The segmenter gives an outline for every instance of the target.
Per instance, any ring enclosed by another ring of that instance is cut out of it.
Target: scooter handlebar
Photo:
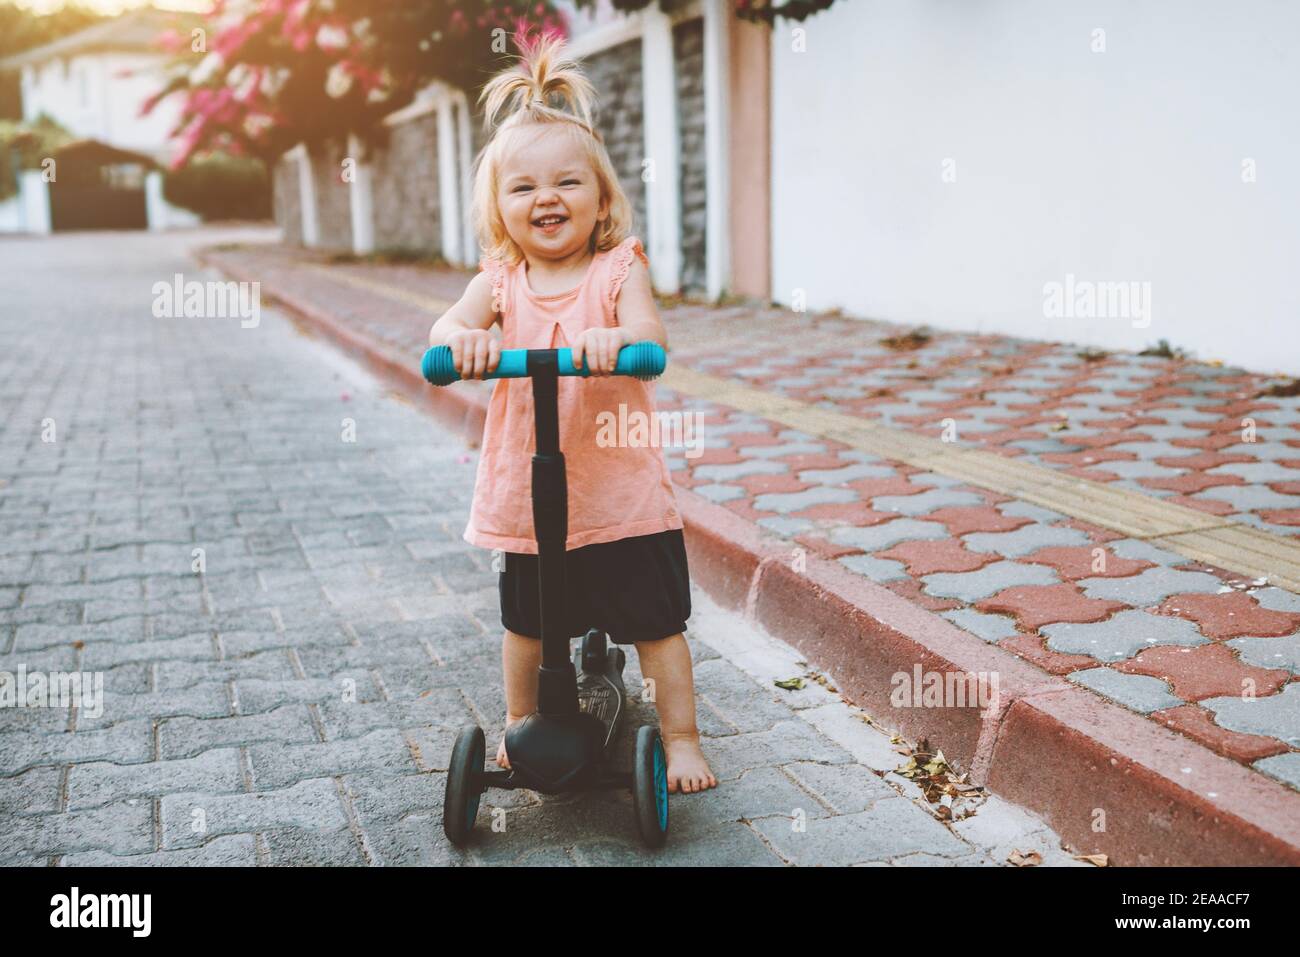
[[[666,367],[667,357],[664,349],[656,342],[647,340],[627,345],[620,350],[613,374],[632,376],[642,380],[649,380],[661,375]],[[558,375],[591,376],[585,355],[581,368],[574,369],[572,349],[560,348],[555,350],[506,349],[501,351],[497,368],[483,378],[519,378],[528,376],[528,354],[554,351],[557,355]],[[421,365],[423,377],[433,385],[444,386],[460,380],[450,347],[443,345],[429,348],[424,354]]]

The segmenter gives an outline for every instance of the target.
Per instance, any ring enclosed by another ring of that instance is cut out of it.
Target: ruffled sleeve
[[[612,311],[616,305],[621,288],[631,269],[634,259],[638,258],[648,267],[649,263],[640,240],[634,236],[629,236],[610,252],[611,264],[607,288],[607,303]]]
[[[492,297],[491,306],[493,312],[504,316],[507,307],[506,296],[506,283],[507,269],[506,264],[498,258],[484,256],[480,261],[480,270],[486,272],[489,277]]]

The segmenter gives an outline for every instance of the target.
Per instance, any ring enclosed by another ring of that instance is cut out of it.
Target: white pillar
[[[369,164],[362,162],[363,144],[355,134],[349,134],[348,154],[353,163],[352,180],[349,186],[349,203],[353,254],[365,255],[375,251],[375,229],[373,207],[372,169]]]
[[[733,12],[732,0],[703,0],[704,26],[703,50],[704,68],[706,177],[706,286],[708,298],[716,300],[727,291],[730,263],[729,182],[729,133],[730,35]]]
[[[450,92],[443,90],[439,95],[437,110],[437,140],[442,248],[442,257],[453,264],[462,262],[462,245],[463,233],[461,209],[461,187],[459,183],[456,128],[454,117],[454,105]]]
[[[43,235],[51,233],[52,229],[50,207],[49,184],[45,181],[42,170],[21,170],[19,177],[19,203],[21,228],[27,233]]]
[[[455,93],[457,108],[457,134],[460,180],[461,214],[458,218],[462,232],[461,261],[462,265],[477,266],[478,244],[470,214],[472,208],[473,168],[471,124],[471,113],[467,97],[461,90]]]
[[[313,247],[319,245],[319,225],[311,160],[306,144],[299,144],[287,153],[286,157],[297,163],[298,171],[302,242],[305,247]]]
[[[168,227],[167,216],[167,207],[163,195],[163,178],[161,172],[157,170],[150,170],[145,177],[145,189],[147,228],[151,231],[159,231],[164,230]]]
[[[651,161],[652,177],[646,182],[647,248],[655,288],[662,293],[673,293],[679,291],[682,261],[681,246],[679,143],[671,19],[656,6],[643,10],[642,57],[643,114],[645,158]]]

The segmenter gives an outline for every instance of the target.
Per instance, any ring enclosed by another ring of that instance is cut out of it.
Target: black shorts
[[[667,638],[684,631],[691,612],[690,584],[683,532],[677,529],[580,547],[566,552],[567,638],[583,635],[592,627],[606,632],[613,643],[623,644]],[[504,570],[499,575],[502,626],[523,637],[540,638],[538,555],[505,552]]]

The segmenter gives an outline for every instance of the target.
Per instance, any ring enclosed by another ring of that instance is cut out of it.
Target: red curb
[[[1128,711],[1108,704],[1099,707],[1097,697],[1084,689],[1073,688],[1014,702],[1000,727],[986,786],[1002,797],[1037,810],[1063,838],[1086,853],[1107,853],[1119,864],[1187,866],[1295,865],[1300,862],[1300,797],[1288,788]]]
[[[691,577],[722,606],[741,613],[827,671],[846,698],[878,717],[892,716],[895,729],[912,740],[928,739],[957,768],[970,770],[972,781],[1037,813],[1082,853],[1107,853],[1114,864],[1204,866],[1300,864],[1300,794],[1206,748],[959,629],[949,621],[795,543],[774,539],[740,516],[679,485],[675,489],[684,523]],[[268,290],[281,304],[339,344],[474,445],[480,438],[487,404],[458,390],[429,388],[415,368],[416,361],[352,331],[297,297]],[[917,665],[926,673],[997,675],[998,700],[990,707],[897,707],[891,700],[894,675],[912,676]],[[246,281],[258,281],[208,249],[195,252],[200,262]],[[1096,809],[1106,812],[1102,828]]]

